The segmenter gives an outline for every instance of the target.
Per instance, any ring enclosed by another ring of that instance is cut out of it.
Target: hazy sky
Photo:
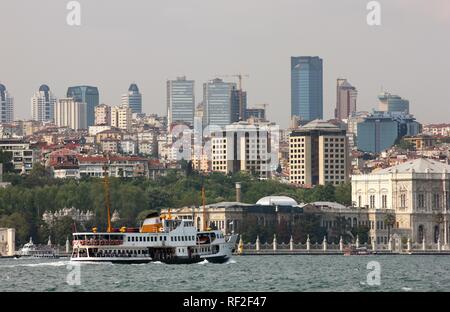
[[[410,100],[411,110],[422,123],[450,121],[450,0],[380,0],[382,7],[382,26],[368,27],[366,19],[368,0],[79,0],[82,6],[82,27],[71,27],[66,24],[66,0],[0,0],[0,80],[16,99],[16,118],[30,118],[30,96],[45,82],[58,97],[64,97],[68,86],[79,84],[96,85],[100,90],[100,101],[115,106],[132,81],[137,83],[144,97],[144,111],[165,114],[166,102],[165,81],[180,75],[196,80],[196,103],[202,101],[202,83],[219,75],[230,75],[240,72],[251,75],[243,84],[248,93],[249,106],[264,103],[269,103],[269,118],[287,127],[290,116],[290,56],[317,56],[324,58],[324,118],[332,118],[335,102],[335,82],[338,77],[347,78],[359,91],[358,110],[369,110],[375,106],[381,87]]]

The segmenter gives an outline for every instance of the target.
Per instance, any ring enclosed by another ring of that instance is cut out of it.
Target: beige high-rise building
[[[337,79],[337,97],[335,113],[335,118],[341,120],[348,119],[351,114],[356,111],[356,107],[357,95],[358,93],[355,87],[350,84],[346,79]]]
[[[111,107],[105,104],[102,104],[95,107],[95,125],[98,126],[105,125],[107,126],[111,125]]]
[[[116,127],[120,129],[127,130],[127,131],[131,129],[132,119],[132,112],[131,108],[127,106],[121,105],[122,106],[118,106],[112,107],[111,112],[111,126]]]
[[[59,99],[55,108],[55,122],[57,126],[62,127],[68,127],[75,130],[87,129],[87,104],[80,102],[76,102],[74,98]]]
[[[290,183],[309,186],[320,185],[331,183],[337,185],[349,181],[349,155],[346,131],[341,129],[334,125],[321,120],[315,120],[296,130],[293,130],[290,136],[289,156],[290,162],[290,172],[289,177]]]
[[[218,132],[214,133],[211,142],[211,153],[212,171],[221,172],[226,174],[244,171],[251,173],[261,179],[266,179],[271,177],[271,159],[270,134],[267,129],[263,129],[256,125],[251,125],[245,122],[240,122],[227,126],[225,131]]]

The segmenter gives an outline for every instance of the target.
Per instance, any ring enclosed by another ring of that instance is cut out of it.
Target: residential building
[[[0,140],[0,151],[9,152],[12,156],[12,162],[14,171],[18,173],[29,173],[32,169],[34,164],[38,158],[35,151],[30,147],[30,143],[17,139],[8,139],[4,140]]]
[[[105,104],[102,104],[95,107],[95,123],[94,121],[95,126],[110,126],[111,124],[111,107]]]
[[[72,98],[68,98],[66,99],[59,99],[56,105],[55,110],[55,122],[58,127],[67,127],[77,131],[83,129],[87,129],[87,103],[79,102]]]
[[[111,126],[124,130],[128,131],[131,129],[132,119],[132,111],[130,107],[121,105],[122,106],[116,106],[111,109]]]
[[[87,156],[78,158],[79,163],[80,175],[82,177],[86,176],[103,178],[104,176],[106,165],[108,171],[108,175],[112,177],[123,177],[127,178],[136,177],[148,177],[149,174],[148,159],[134,156],[111,156],[108,158],[101,156]]]
[[[32,118],[34,121],[45,122],[55,122],[55,107],[57,103],[57,99],[50,90],[50,88],[46,85],[41,85],[38,92],[31,98]]]
[[[446,137],[450,136],[450,124],[431,124],[423,127],[423,132],[426,134],[441,136]]]

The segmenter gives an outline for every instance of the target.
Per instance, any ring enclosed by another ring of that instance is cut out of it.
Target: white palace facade
[[[408,238],[415,243],[420,243],[424,241],[428,244],[440,243],[449,248],[450,190],[450,165],[433,160],[421,158],[392,167],[376,171],[366,175],[353,175],[352,180],[352,197],[353,205],[359,208],[367,209],[370,215],[376,216],[377,220],[385,220],[388,214],[395,216],[394,224],[390,234]],[[371,228],[370,234],[372,238],[377,238],[380,231],[385,234],[385,226],[378,231],[376,227]]]

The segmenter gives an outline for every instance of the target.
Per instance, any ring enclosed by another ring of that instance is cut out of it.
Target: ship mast
[[[207,221],[206,206],[206,202],[205,187],[203,183],[202,188],[202,196],[203,214],[203,230],[206,231],[207,229]]]
[[[104,170],[104,179],[103,183],[104,185],[105,207],[107,211],[107,233],[111,233],[112,232],[111,219],[111,211],[109,185],[110,185],[109,180],[108,169],[110,161],[109,159],[109,155],[107,155],[106,158],[107,159],[106,164],[103,168]]]

